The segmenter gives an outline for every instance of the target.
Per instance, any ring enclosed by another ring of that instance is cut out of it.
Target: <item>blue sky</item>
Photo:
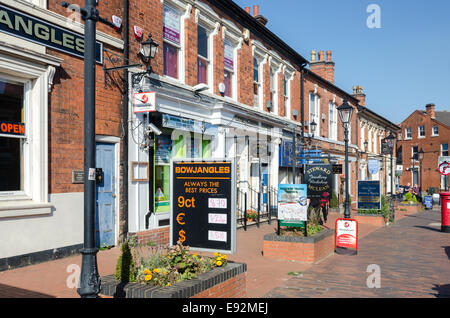
[[[335,67],[335,84],[351,94],[353,85],[362,85],[366,96],[366,104],[372,110],[395,123],[399,123],[416,109],[425,109],[426,103],[435,103],[437,111],[450,110],[450,0],[371,0],[323,0],[319,1],[293,0],[234,0],[240,7],[259,5],[259,13],[270,20],[265,26],[309,61],[311,49],[322,50],[332,50]],[[380,9],[381,28],[369,28],[366,23],[374,11],[366,12],[370,4],[376,4]]]

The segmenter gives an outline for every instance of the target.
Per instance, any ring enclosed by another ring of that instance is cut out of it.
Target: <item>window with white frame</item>
[[[285,102],[285,117],[289,119],[291,119],[291,108],[290,89],[290,80],[289,80],[287,75],[285,74],[284,73],[283,80],[283,86],[284,92],[283,90]]]
[[[329,104],[329,139],[333,140],[337,140],[337,112],[336,105],[334,102],[330,101]]]
[[[411,139],[412,137],[412,132],[410,127],[406,127],[408,128],[405,128],[405,140],[407,139]]]
[[[278,86],[277,75],[278,74],[276,69],[275,66],[271,65],[270,68],[270,104],[272,108],[271,110],[273,111],[276,109],[277,101],[277,90]]]
[[[180,79],[180,59],[182,54],[180,54],[181,48],[181,15],[178,10],[175,9],[168,5],[164,5],[163,14],[163,46],[164,68],[164,75],[177,79]]]
[[[197,33],[198,37],[197,42],[197,55],[198,53],[197,63],[198,77],[197,84],[205,83],[203,84],[209,84],[209,70],[210,66],[209,51],[209,34],[206,28],[200,24],[198,24],[197,29]]]
[[[435,126],[433,126],[432,129],[432,136],[438,136],[439,134],[439,130],[437,125]]]
[[[444,143],[446,144],[441,144],[441,156],[449,156],[448,143]]]
[[[317,124],[316,129],[316,135],[319,135],[320,129],[320,99],[318,95],[312,92],[309,95],[309,120],[310,126],[313,121]],[[310,133],[312,133],[311,130]]]
[[[228,97],[232,98],[235,84],[234,85],[235,79],[235,47],[231,41],[225,38],[224,43],[224,77],[225,91],[224,95]]]
[[[261,97],[260,98],[261,92],[262,80],[262,76],[260,73],[260,62],[255,56],[253,59],[253,85],[254,105],[256,107],[260,107],[260,103]]]
[[[25,122],[25,83],[19,82],[0,77],[0,148],[1,152],[0,161],[0,192],[5,191],[24,191],[24,152],[26,151],[25,142],[25,127],[28,126]]]
[[[424,138],[425,136],[425,127],[426,126],[422,125],[418,127],[418,137],[420,138]]]

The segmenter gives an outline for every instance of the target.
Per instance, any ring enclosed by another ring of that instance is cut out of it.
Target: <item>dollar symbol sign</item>
[[[185,234],[187,233],[183,230],[180,230],[179,233],[179,241],[181,241],[183,243],[186,239]]]

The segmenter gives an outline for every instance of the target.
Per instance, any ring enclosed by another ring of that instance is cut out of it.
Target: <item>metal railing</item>
[[[250,187],[245,188],[238,188],[237,193],[237,225],[243,227],[246,231],[249,224],[258,226],[262,223],[267,221],[269,225],[273,219],[276,218],[277,212],[277,189],[273,187],[264,187],[262,192]],[[252,213],[254,217],[250,219]]]

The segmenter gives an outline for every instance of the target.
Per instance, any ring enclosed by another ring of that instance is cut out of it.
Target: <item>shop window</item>
[[[24,191],[24,158],[23,139],[25,135],[24,110],[24,85],[6,80],[0,79],[0,170],[0,191]]]
[[[170,165],[155,165],[155,204],[156,212],[169,212],[170,210]]]

